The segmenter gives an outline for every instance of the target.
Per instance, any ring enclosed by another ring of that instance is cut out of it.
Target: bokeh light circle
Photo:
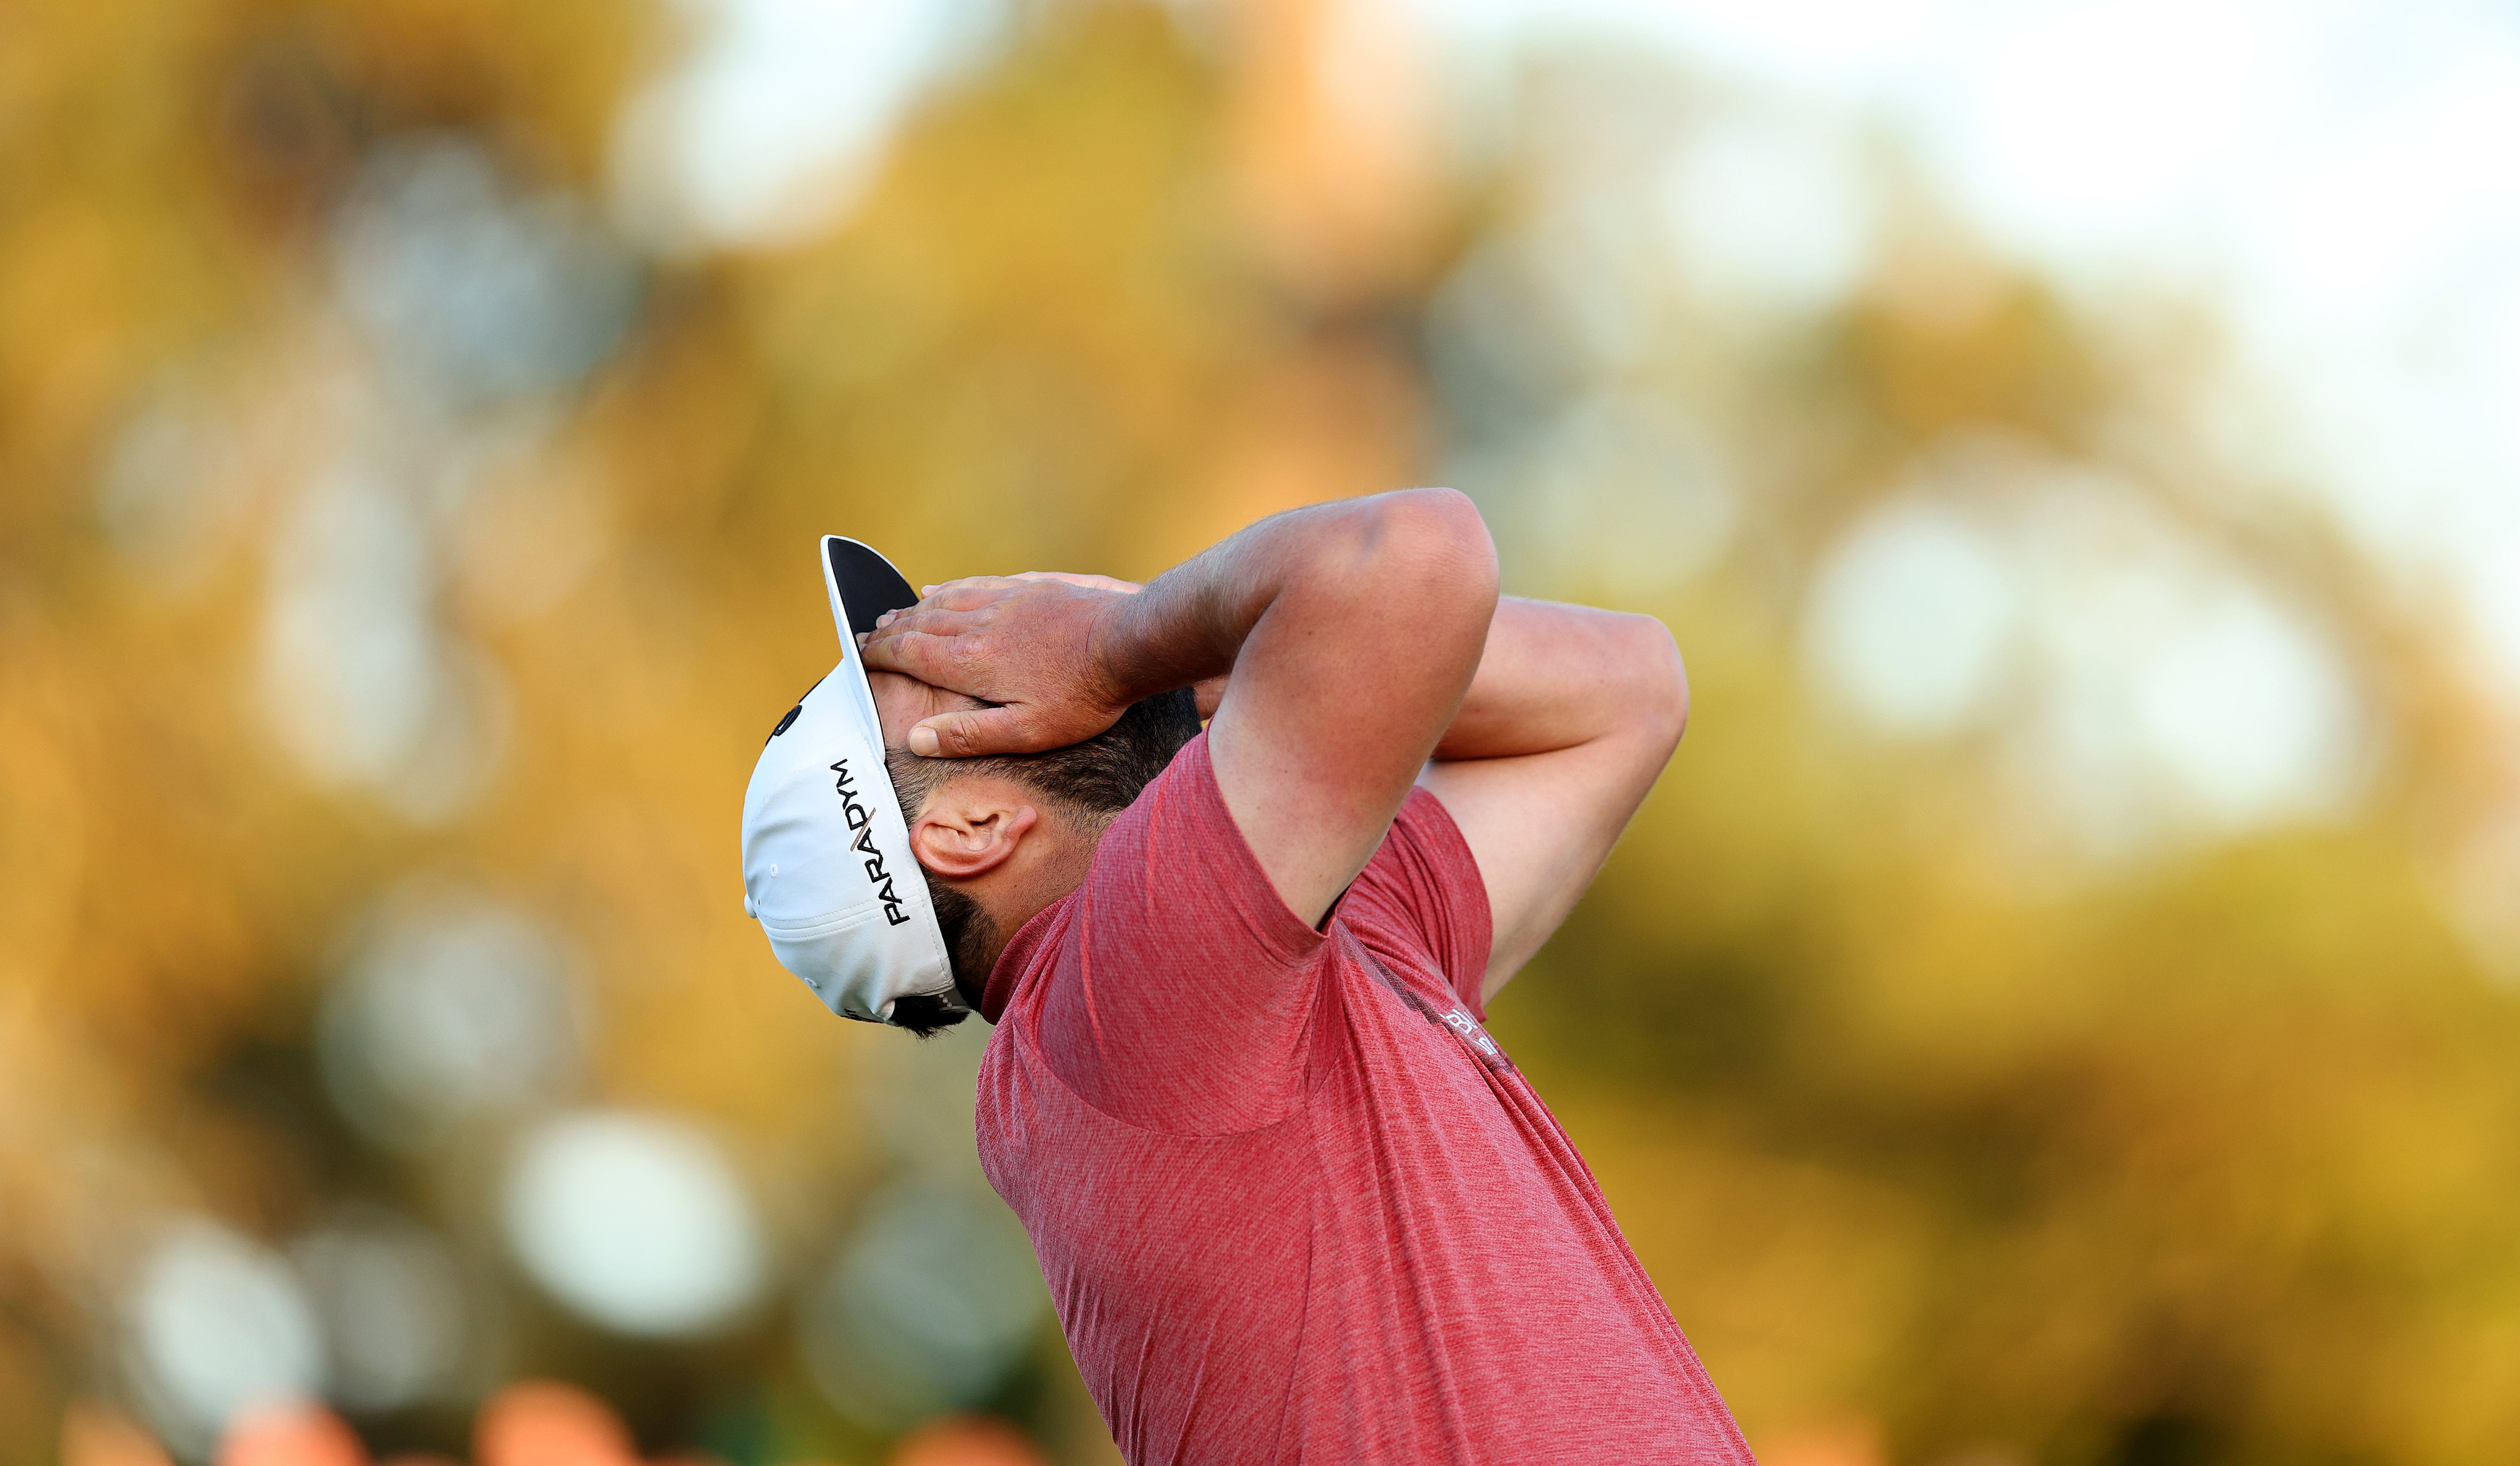
[[[756,1298],[765,1281],[764,1250],[750,1203],[718,1147],[691,1126],[674,1120],[617,1112],[585,1112],[549,1121],[529,1133],[517,1150],[504,1194],[508,1240],[528,1273],[554,1297],[598,1324],[625,1333],[656,1337],[706,1335],[733,1320]]]
[[[284,1259],[258,1244],[206,1217],[190,1217],[169,1228],[144,1259],[127,1298],[128,1364],[143,1402],[168,1441],[182,1450],[204,1450],[241,1411],[311,1397],[323,1383],[323,1340],[315,1311]]]

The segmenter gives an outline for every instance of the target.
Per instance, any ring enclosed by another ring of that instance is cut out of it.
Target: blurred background
[[[2520,11],[2482,3],[1473,0],[105,0],[0,12],[0,1463],[205,1460],[241,1410],[322,1398],[377,1450],[468,1454],[482,1403],[518,1380],[567,1381],[609,1403],[645,1451],[771,1463],[1113,1461],[1018,1230],[975,1171],[968,1113],[982,1024],[928,1045],[829,1018],[742,915],[736,817],[761,735],[833,659],[812,537],[842,530],[886,547],[915,580],[1040,568],[1148,576],[1261,514],[1327,497],[1444,481],[1486,510],[1513,591],[1654,613],[1678,633],[1696,690],[1690,737],[1592,896],[1494,1012],[1769,1466],[2509,1461],[2520,1445]]]

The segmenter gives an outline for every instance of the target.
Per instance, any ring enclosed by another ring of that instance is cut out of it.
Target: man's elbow
[[[1621,659],[1631,677],[1627,693],[1640,733],[1660,745],[1665,756],[1678,745],[1686,729],[1689,709],[1689,690],[1685,664],[1672,632],[1653,616],[1623,616],[1621,633],[1626,643]]]
[[[1431,616],[1453,615],[1483,638],[1499,590],[1499,567],[1494,542],[1473,501],[1450,488],[1418,488],[1383,494],[1360,502],[1365,511],[1360,526],[1365,572],[1381,592],[1399,592]]]

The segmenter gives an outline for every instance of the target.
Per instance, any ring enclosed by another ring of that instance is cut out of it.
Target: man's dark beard
[[[930,896],[941,933],[947,946],[953,978],[964,1001],[974,1011],[979,1010],[989,978],[989,954],[997,939],[996,926],[975,900],[961,892],[931,881]]]

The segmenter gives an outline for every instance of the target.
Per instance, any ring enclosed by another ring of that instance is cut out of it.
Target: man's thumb
[[[912,726],[905,741],[912,754],[928,757],[966,757],[1026,751],[1014,709],[993,708],[938,714]]]

